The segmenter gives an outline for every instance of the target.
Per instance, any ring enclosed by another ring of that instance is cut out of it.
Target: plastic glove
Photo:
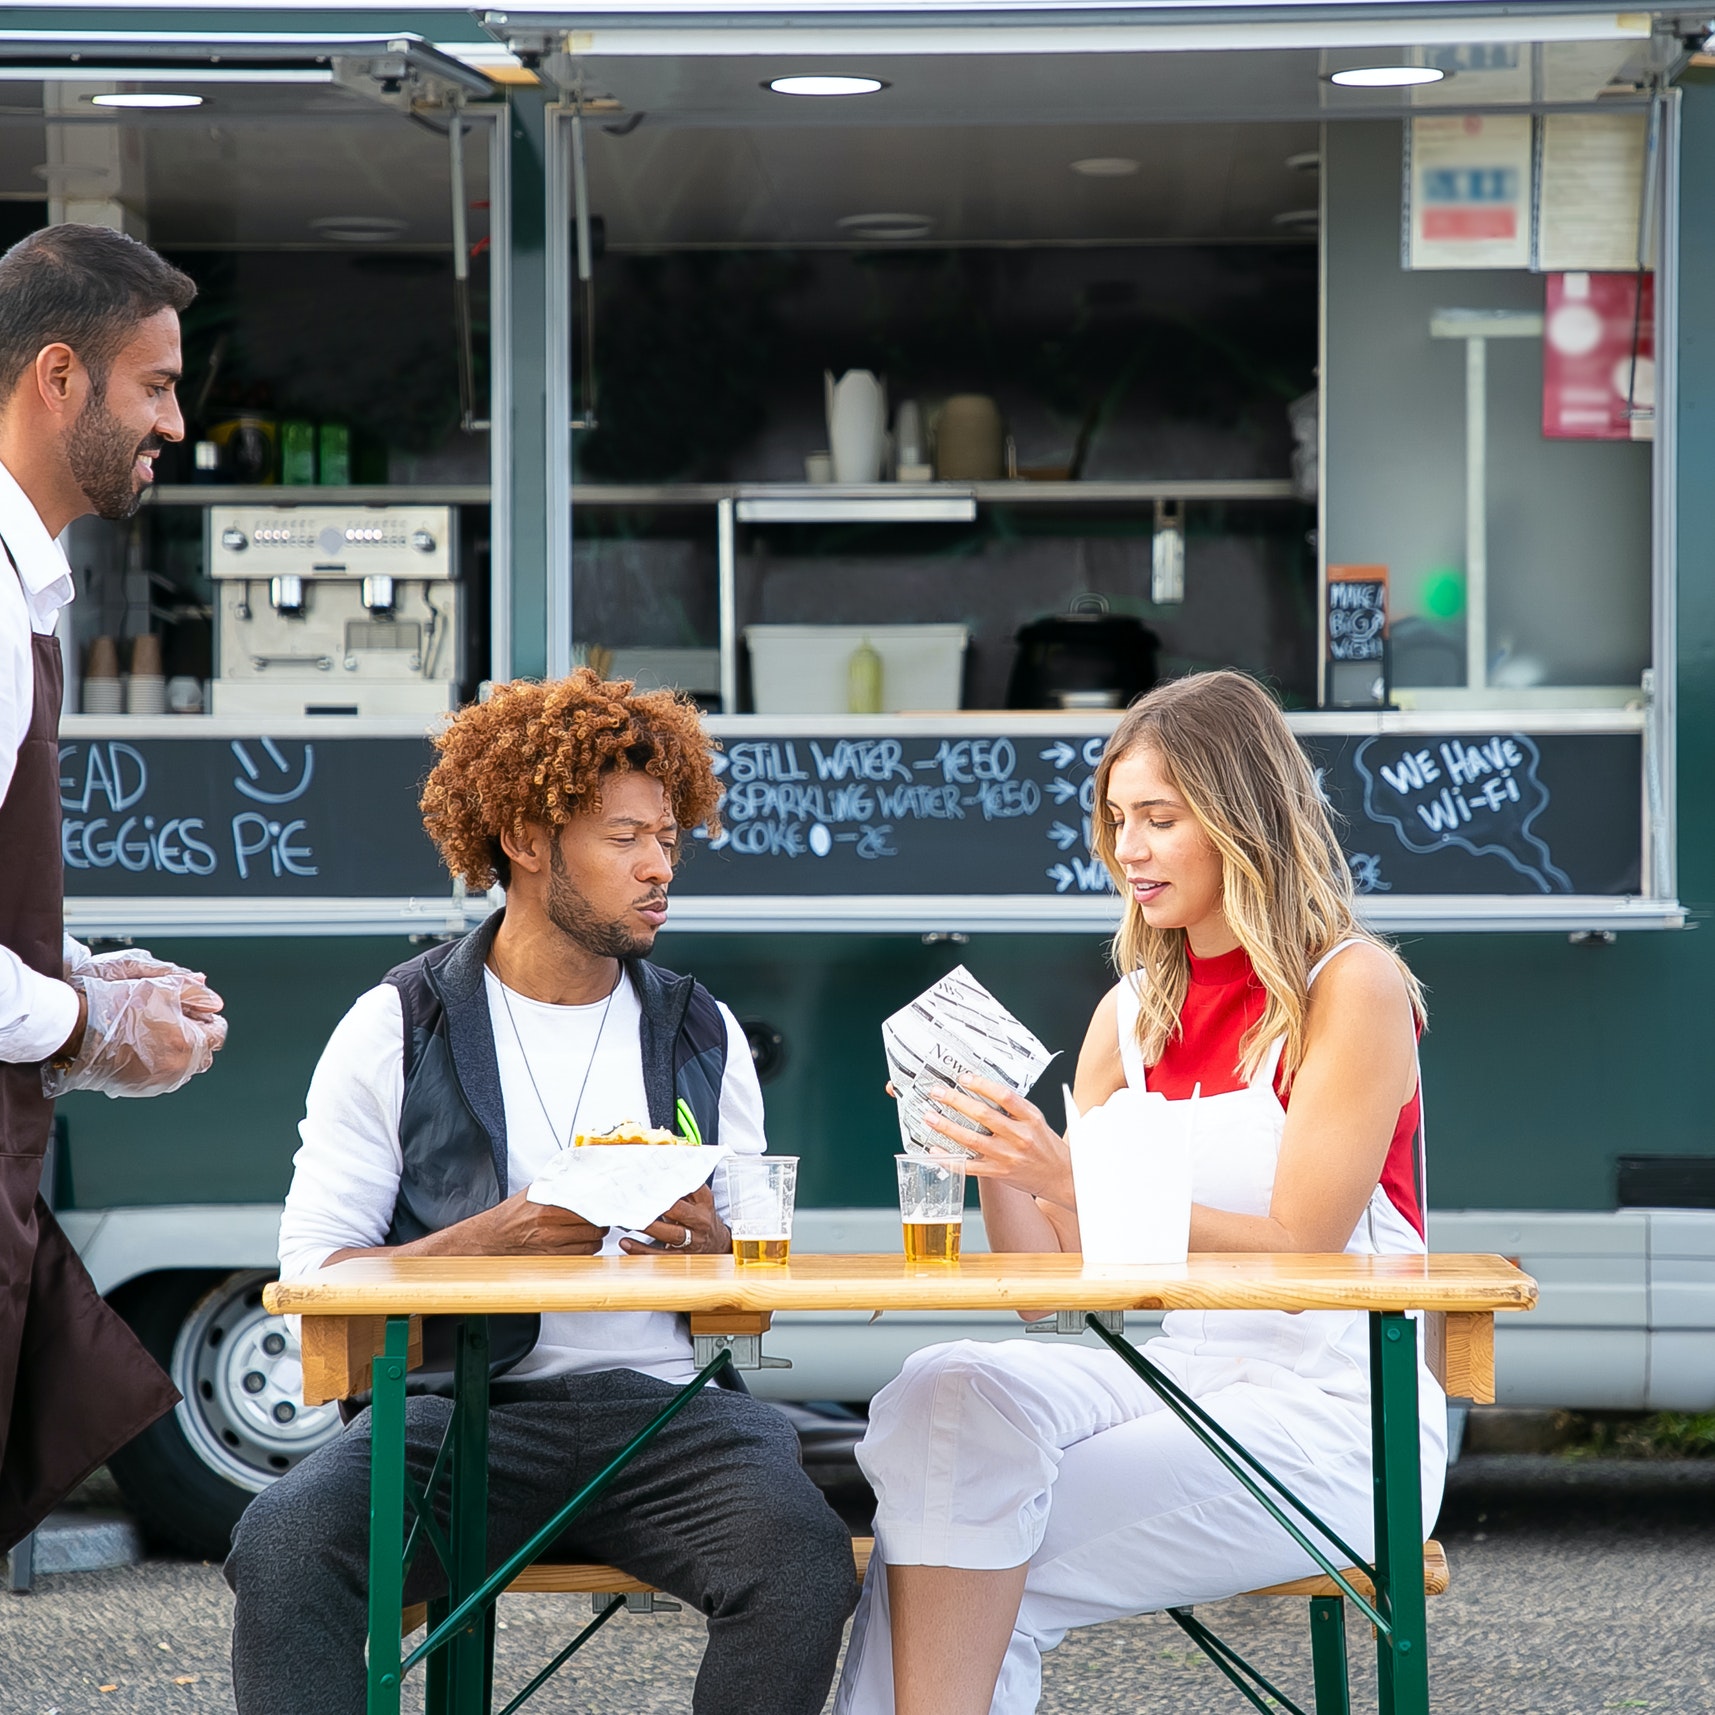
[[[86,995],[88,1014],[83,1042],[72,1065],[63,1071],[43,1067],[43,1093],[51,1098],[76,1090],[100,1090],[113,1097],[159,1095],[178,1089],[197,1073],[207,1070],[227,1033],[226,1021],[215,1015],[193,1015],[183,1003],[185,977],[167,975],[117,980],[81,975],[72,981]]]
[[[174,977],[180,980],[183,1007],[187,1014],[203,1022],[223,1012],[224,1002],[207,984],[206,974],[159,958],[145,948],[127,948],[93,956],[82,944],[68,939],[68,946],[77,950],[64,962],[64,975],[67,981],[80,977],[94,977],[110,982],[155,977]]]

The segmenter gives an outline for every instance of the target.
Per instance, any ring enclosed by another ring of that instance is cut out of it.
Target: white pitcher
[[[831,371],[824,371],[828,435],[836,484],[865,484],[879,481],[884,460],[887,410],[885,387],[870,371],[848,371],[836,382]]]

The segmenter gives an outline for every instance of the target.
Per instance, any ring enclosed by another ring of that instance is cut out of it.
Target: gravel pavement
[[[1649,1464],[1496,1455],[1465,1459],[1454,1471],[1438,1535],[1449,1549],[1454,1587],[1431,1605],[1431,1656],[1436,1709],[1450,1715],[1492,1710],[1510,1715],[1715,1715],[1715,1461]],[[160,1557],[124,1570],[43,1578],[29,1597],[0,1596],[0,1715],[149,1715],[233,1710],[226,1663],[231,1600],[216,1567]],[[1163,1615],[1076,1632],[1047,1662],[1043,1715],[1243,1715],[1245,1706]],[[682,1613],[617,1617],[529,1708],[552,1715],[682,1715],[704,1641],[700,1618]],[[1303,1608],[1298,1603],[1237,1601],[1198,1613],[1306,1705],[1311,1694]],[[567,1625],[588,1615],[583,1597],[507,1597],[501,1604],[496,1686],[515,1689],[567,1638]],[[1356,1704],[1370,1684],[1368,1632],[1357,1622],[1349,1627]]]

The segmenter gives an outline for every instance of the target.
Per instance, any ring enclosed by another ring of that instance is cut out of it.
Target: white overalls
[[[1042,1658],[1072,1627],[1226,1597],[1312,1573],[1314,1563],[1111,1351],[1020,1337],[999,1343],[958,1342],[917,1352],[875,1400],[857,1459],[877,1494],[876,1547],[853,1628],[834,1715],[890,1715],[894,1707],[886,1563],[1001,1569],[1029,1562],[1025,1592],[991,1705],[991,1715],[1024,1715],[1039,1702]],[[1362,1555],[1374,1552],[1367,1318],[1360,1312],[1172,1312],[1143,1352]],[[1286,1114],[1273,1087],[1282,1043],[1276,1042],[1246,1089],[1199,1099],[1193,1196],[1196,1203],[1238,1214],[1267,1214]],[[1445,1475],[1446,1397],[1419,1359],[1425,1533],[1439,1509]],[[1424,1242],[1378,1187],[1347,1246],[1349,1254],[1423,1253]],[[1118,1033],[1127,1082],[1146,1085],[1135,1038],[1136,992],[1121,984]],[[1314,978],[1348,941],[1319,961]]]

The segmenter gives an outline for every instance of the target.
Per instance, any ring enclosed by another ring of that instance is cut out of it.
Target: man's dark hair
[[[168,308],[181,313],[196,296],[195,282],[141,242],[106,228],[74,223],[39,229],[0,256],[0,401],[8,400],[22,375],[44,347],[60,342],[71,348],[89,372],[98,397],[103,394],[111,362],[142,322]]]

